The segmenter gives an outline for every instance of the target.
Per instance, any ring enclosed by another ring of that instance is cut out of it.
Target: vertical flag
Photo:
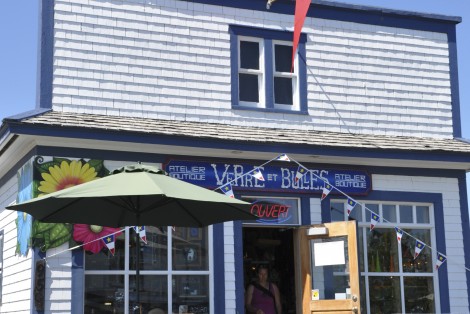
[[[350,198],[348,198],[347,205],[347,210],[348,216],[349,216],[351,212],[354,208],[356,206],[357,202]]]
[[[110,234],[103,238],[102,239],[110,252],[114,257],[115,251],[115,236],[114,234]]]
[[[232,187],[233,186],[229,183],[226,184],[221,187],[222,192],[226,195],[232,198],[234,198],[234,193]]]
[[[261,181],[265,181],[265,180],[262,174],[260,169],[258,168],[257,168],[252,172],[252,176],[256,178],[256,179]]]
[[[139,236],[145,244],[147,244],[146,233],[145,226],[134,226],[134,228],[135,232],[139,234]]]
[[[436,269],[440,269],[439,268],[446,260],[447,259],[446,256],[438,252],[438,255],[436,263]]]
[[[423,249],[425,245],[424,243],[419,240],[416,240],[415,251],[414,259],[416,259]]]
[[[321,200],[325,199],[332,190],[333,188],[333,186],[326,182],[324,182],[323,192],[322,193]]]
[[[291,72],[293,71],[294,67],[295,54],[296,54],[298,44],[300,37],[301,32],[311,1],[312,0],[296,0],[295,8],[294,27],[293,47],[292,54]]]
[[[397,227],[395,227],[395,231],[396,229],[398,243],[401,244],[401,240],[403,235],[403,231]]]
[[[295,178],[295,182],[297,182],[306,174],[308,170],[302,166],[300,164],[297,170]]]
[[[373,212],[371,212],[371,221],[370,230],[372,231],[377,223],[379,222],[380,218],[380,216]]]
[[[278,160],[285,161],[289,161],[290,163],[290,159],[286,154],[282,154],[280,155],[275,159]]]

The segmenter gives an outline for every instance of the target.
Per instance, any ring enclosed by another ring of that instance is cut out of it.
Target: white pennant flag
[[[373,212],[371,212],[371,221],[370,230],[372,231],[377,223],[379,222],[380,218],[380,216]]]
[[[403,231],[397,227],[395,227],[395,228],[397,235],[397,240],[399,244],[401,244],[401,240],[403,235]]]
[[[436,269],[440,269],[439,268],[446,260],[447,259],[446,256],[438,252],[438,255],[436,263]]]
[[[257,180],[261,181],[265,181],[265,180],[261,172],[262,171],[258,169],[260,168],[257,168],[252,172],[252,176],[256,178]]]
[[[290,159],[286,154],[282,154],[278,156],[276,160],[285,161],[290,161]]]
[[[414,259],[416,259],[421,252],[425,246],[425,244],[419,240],[416,240],[415,250],[415,254]]]
[[[139,234],[140,239],[146,244],[147,244],[146,233],[145,226],[134,226],[134,228],[135,232]]]
[[[115,252],[115,235],[113,234],[111,234],[103,238],[102,239],[105,244],[112,255],[114,256]]]
[[[226,184],[221,187],[222,192],[226,195],[232,198],[234,198],[234,193],[232,187],[233,186],[229,183]]]

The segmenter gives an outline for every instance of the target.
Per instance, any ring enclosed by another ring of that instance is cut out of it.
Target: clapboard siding
[[[181,1],[148,1],[56,0],[54,10],[54,63],[52,107],[56,110],[76,112],[218,123],[294,129],[398,135],[441,137],[452,137],[452,109],[450,91],[449,56],[447,38],[445,34],[313,18],[307,18],[303,31],[308,34],[307,46],[308,116],[235,110],[231,109],[230,46],[229,25],[234,24],[281,30],[292,30],[292,16]]]
[[[31,276],[32,264],[32,255],[31,250],[26,258],[15,255],[17,240],[17,231],[15,221],[17,217],[17,212],[3,209],[10,204],[15,201],[17,193],[17,177],[15,175],[0,187],[0,213],[0,230],[4,230],[3,268],[2,295],[2,303],[0,306],[0,313],[30,313],[32,302],[31,304],[32,280]]]
[[[438,193],[442,193],[443,202],[445,237],[446,252],[448,257],[447,268],[450,283],[449,290],[451,313],[468,313],[468,298],[467,275],[465,267],[465,259],[463,242],[461,208],[460,207],[459,187],[457,179],[432,177],[416,177],[383,175],[372,175],[374,189],[385,191],[401,191],[406,186],[408,192]]]

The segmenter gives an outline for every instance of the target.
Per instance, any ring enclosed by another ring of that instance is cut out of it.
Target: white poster
[[[314,243],[314,258],[315,266],[341,265],[345,265],[345,256],[344,251],[345,247],[344,245],[344,241],[333,241],[335,242]]]

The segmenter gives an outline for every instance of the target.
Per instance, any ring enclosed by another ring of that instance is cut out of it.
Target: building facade
[[[470,144],[461,137],[461,129],[455,30],[461,18],[359,6],[314,0],[309,8],[291,71],[295,1],[274,1],[268,9],[263,0],[216,1],[150,0],[41,0],[41,37],[37,109],[4,119],[0,131],[0,208],[106,175],[113,169],[134,162],[158,165],[173,177],[215,190],[230,182],[236,197],[250,201],[259,219],[256,223],[230,222],[199,229],[146,226],[147,243],[142,245],[140,266],[142,312],[147,313],[244,313],[244,291],[259,264],[269,265],[271,280],[279,285],[285,313],[303,313],[298,256],[303,248],[299,247],[297,234],[312,224],[350,220],[357,221],[362,313],[465,313],[470,311],[468,267],[470,239],[465,173],[470,167]],[[136,257],[132,229],[123,229],[117,237],[113,256],[100,241],[91,242],[112,230],[100,226],[44,224],[20,213],[3,209],[0,213],[1,313],[134,313],[136,308],[135,293]],[[333,272],[315,274],[313,281],[322,298],[333,294],[341,276]],[[336,188],[322,200],[324,179]],[[416,255],[416,241],[420,240],[426,247]],[[371,216],[375,213],[380,217],[371,231]],[[265,180],[252,176],[254,169],[262,171]],[[403,231],[402,241],[397,241],[397,229]],[[302,167],[307,173],[295,180]],[[286,153],[291,162],[277,158]],[[441,266],[439,254],[447,258]],[[350,209],[348,200],[357,203]]]

